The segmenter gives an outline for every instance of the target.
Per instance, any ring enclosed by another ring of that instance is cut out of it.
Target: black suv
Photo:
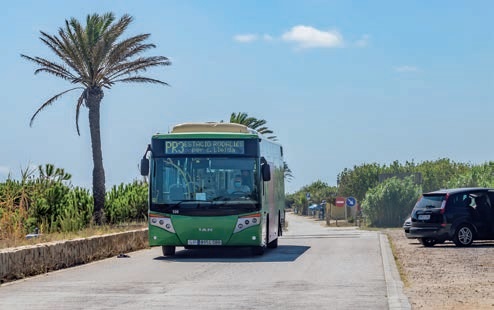
[[[458,246],[470,246],[474,239],[483,240],[494,239],[494,208],[490,206],[494,203],[494,189],[486,188],[458,188],[456,189],[445,189],[423,194],[416,204],[412,211],[411,218],[410,237],[416,238],[425,246],[429,247],[447,240],[451,240]]]

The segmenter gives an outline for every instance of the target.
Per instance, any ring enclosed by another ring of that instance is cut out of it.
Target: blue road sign
[[[309,199],[310,199],[311,195],[310,197],[310,192],[307,192],[306,194],[306,198]]]
[[[356,199],[353,197],[348,197],[346,200],[346,204],[348,207],[352,207],[356,205]]]

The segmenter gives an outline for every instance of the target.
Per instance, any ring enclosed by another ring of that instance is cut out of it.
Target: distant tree
[[[104,94],[103,89],[110,89],[116,82],[131,83],[129,82],[169,85],[162,81],[140,75],[151,67],[171,65],[170,61],[164,56],[143,57],[138,55],[156,46],[145,42],[151,34],[141,34],[124,39],[120,38],[133,20],[131,16],[123,15],[116,23],[113,12],[102,15],[95,14],[87,16],[85,27],[74,18],[65,21],[65,27],[59,29],[58,35],[50,35],[42,31],[39,39],[53,51],[60,62],[55,62],[39,57],[31,57],[21,53],[21,57],[33,62],[39,67],[34,73],[47,73],[80,86],[68,89],[52,97],[42,104],[30,119],[31,126],[38,113],[67,93],[74,90],[82,90],[76,104],[76,128],[79,135],[78,120],[81,106],[87,107],[89,111],[89,123],[91,139],[93,163],[93,181],[94,215],[95,222],[100,224],[105,201],[105,174],[103,165],[100,132],[100,107]]]
[[[382,171],[383,167],[376,163],[370,164],[363,164],[359,166],[354,166],[353,169],[349,169],[345,168],[337,177],[338,187],[338,195],[347,197],[350,196],[355,197],[358,201],[362,201],[367,191],[377,185],[379,181],[379,175]]]
[[[449,180],[447,186],[448,188],[467,187],[494,187],[494,162],[490,162],[479,165],[472,166],[471,169],[460,174],[455,175],[452,179]]]
[[[309,185],[304,186],[298,191],[294,193],[287,195],[287,202],[291,203],[292,207],[296,210],[298,214],[307,214],[307,210],[309,203],[306,194],[310,192],[310,202],[317,203],[321,203],[323,199],[330,203],[334,203],[335,198],[337,190],[337,188],[333,186],[330,186],[326,183],[319,180],[314,182]]]
[[[423,182],[422,187],[424,192],[434,191],[439,189],[448,187],[448,182],[457,176],[466,172],[470,169],[468,165],[461,163],[457,163],[447,158],[443,158],[433,161],[425,161],[421,163],[417,166],[417,169],[422,175]]]

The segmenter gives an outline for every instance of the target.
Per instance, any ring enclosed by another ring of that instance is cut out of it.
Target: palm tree
[[[54,52],[58,58],[59,62],[55,62],[39,57],[32,57],[21,54],[23,58],[35,63],[38,67],[34,73],[48,73],[78,86],[64,91],[52,97],[42,104],[30,119],[30,127],[38,113],[67,93],[76,90],[82,90],[76,104],[76,131],[80,135],[78,123],[80,108],[84,106],[88,108],[89,123],[91,139],[93,163],[93,183],[94,217],[95,222],[100,224],[105,200],[105,175],[103,165],[100,132],[100,107],[104,94],[103,89],[110,89],[115,83],[120,82],[154,83],[164,85],[169,85],[162,81],[142,76],[141,73],[152,67],[171,65],[170,61],[164,56],[143,57],[138,55],[157,46],[145,42],[151,34],[141,34],[125,39],[121,39],[122,35],[133,20],[131,16],[124,14],[116,23],[113,12],[102,15],[95,14],[87,16],[85,28],[76,18],[65,20],[65,27],[59,29],[58,35],[50,35],[40,30],[40,40]]]
[[[239,112],[237,113],[232,113],[230,117],[230,123],[235,123],[244,125],[259,132],[260,133],[265,135],[268,134],[273,134],[274,132],[267,127],[266,128],[267,121],[262,119],[258,119],[254,117],[249,117],[247,113],[243,112]],[[284,178],[289,182],[294,178],[293,174],[287,163],[284,160],[283,164],[284,164],[283,170],[284,168]],[[270,139],[276,141],[277,137],[272,135],[265,138]]]
[[[243,112],[239,112],[237,113],[232,113],[230,117],[230,123],[235,123],[244,125],[259,132],[260,133],[265,135],[274,133],[274,132],[267,127],[264,125],[268,122],[266,120],[258,119],[254,117],[249,117],[247,113]],[[275,136],[266,136],[267,139],[270,139],[276,141],[277,137]]]

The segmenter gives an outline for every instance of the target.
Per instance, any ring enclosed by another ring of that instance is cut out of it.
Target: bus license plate
[[[424,214],[426,215],[418,215],[418,220],[428,220],[430,219],[430,215],[428,214]]]
[[[215,246],[222,245],[222,240],[188,240],[188,245],[193,245],[210,246]]]

